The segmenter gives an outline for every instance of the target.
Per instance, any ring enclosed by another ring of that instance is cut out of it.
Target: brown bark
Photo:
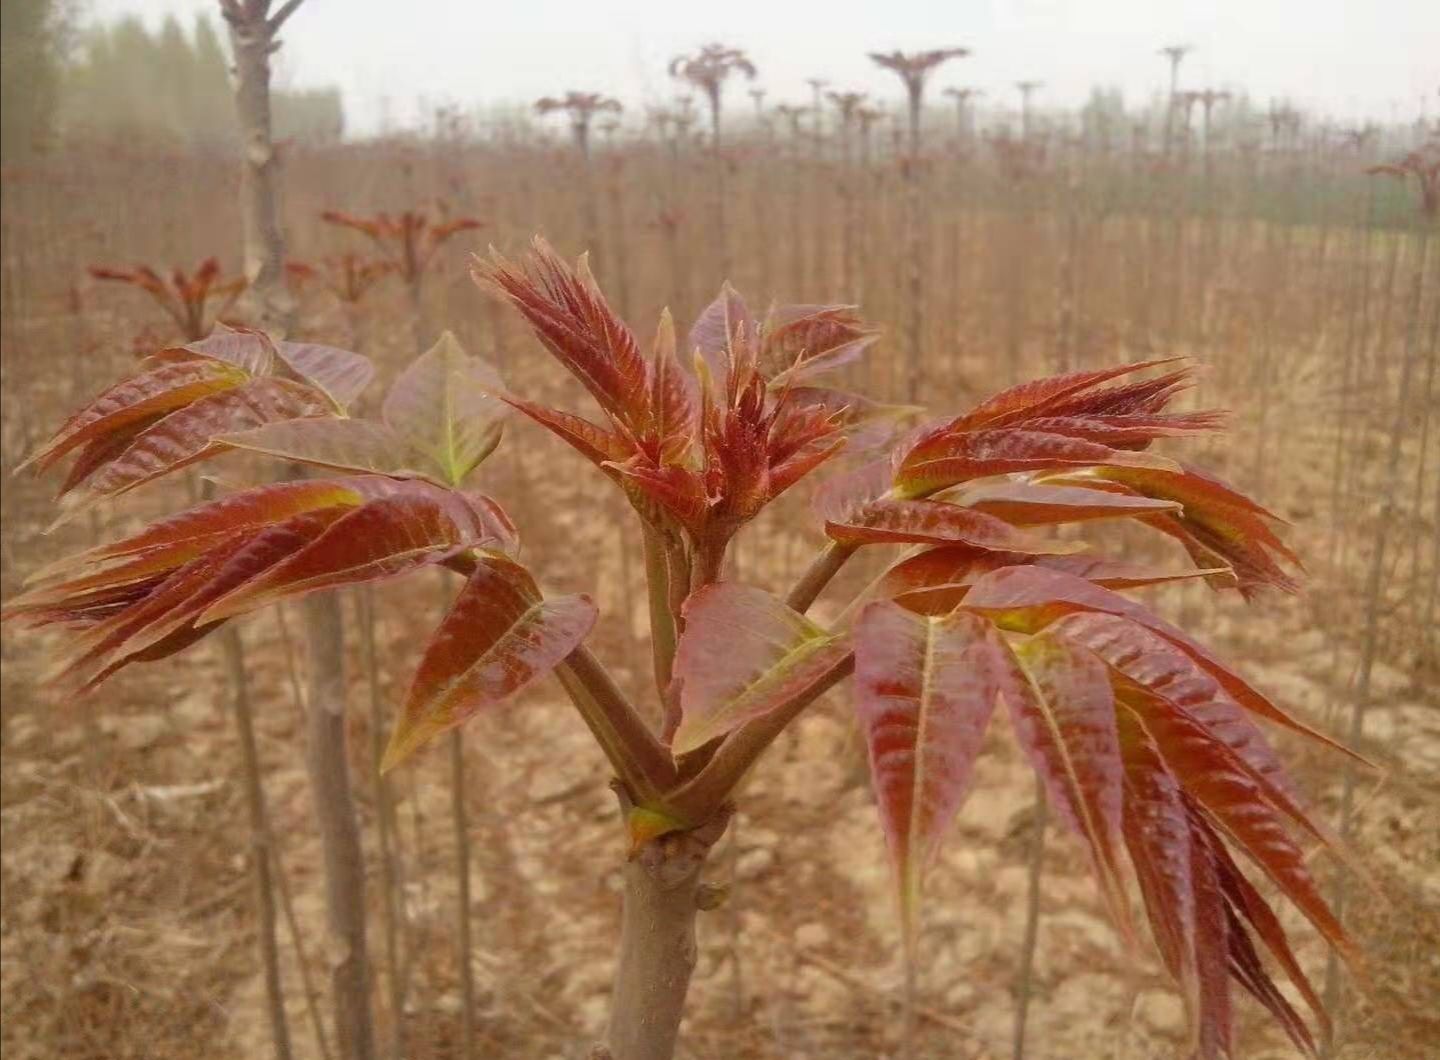
[[[274,35],[298,5],[298,0],[285,4],[275,16],[269,16],[270,0],[221,0],[222,11],[228,24],[235,64],[235,97],[243,151],[241,194],[244,241],[245,274],[249,282],[250,317],[264,330],[288,331],[296,308],[284,281],[285,246],[278,205],[278,162],[271,134],[270,55],[280,46]]]
[[[306,601],[309,672],[307,764],[325,861],[328,921],[334,944],[330,951],[333,997],[341,1056],[349,1060],[372,1060],[375,1056],[365,932],[364,867],[346,751],[343,625],[338,598],[326,593]],[[262,328],[283,335],[292,327],[295,306],[283,280],[285,250],[279,210],[277,160],[271,133],[270,56],[280,46],[276,34],[302,0],[287,0],[272,16],[270,0],[221,0],[222,12],[228,24],[235,61],[237,115],[243,144],[241,197],[246,267],[252,320]]]
[[[279,963],[275,893],[271,856],[271,840],[242,643],[238,631],[232,627],[222,633],[221,640],[232,698],[232,708],[240,741],[251,836],[252,866],[255,882],[259,940],[275,1060],[290,1060],[292,1051]]]
[[[309,670],[309,693],[307,697],[307,762],[325,865],[327,916],[331,945],[327,947],[340,1055],[348,1060],[374,1060],[376,1054],[372,1021],[366,936],[363,856],[346,751],[345,712],[346,700],[343,631],[338,598],[329,593],[313,595],[304,602]]]
[[[647,844],[623,869],[625,886],[620,946],[605,1047],[613,1060],[670,1060],[674,1055],[687,992],[697,957],[695,920],[701,908],[714,908],[717,893],[701,884],[701,875],[711,848],[724,832],[731,812],[728,807],[698,829],[662,837]],[[622,788],[619,793],[623,817],[632,805]]]

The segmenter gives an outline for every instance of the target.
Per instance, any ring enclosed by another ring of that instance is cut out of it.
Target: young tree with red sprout
[[[957,143],[963,151],[973,142],[973,101],[984,94],[984,90],[974,87],[952,87],[943,90],[943,94],[954,99],[956,103],[956,123]]]
[[[172,269],[168,282],[155,270],[145,265],[122,268],[92,265],[86,271],[97,280],[127,284],[145,292],[175,324],[180,336],[190,342],[208,335],[246,289],[246,281],[242,277],[225,278],[218,261],[212,257],[203,261],[189,274],[179,267]]]
[[[925,85],[936,68],[946,61],[971,55],[970,49],[959,47],[908,53],[897,51],[886,53],[870,53],[869,57],[877,64],[897,74],[906,88],[909,123],[909,154],[919,156],[921,144],[921,118]]]
[[[1015,83],[1015,87],[1021,96],[1021,138],[1028,142],[1031,138],[1032,125],[1031,120],[1031,98],[1035,91],[1044,86],[1043,82],[1035,80],[1024,80]]]
[[[544,97],[536,101],[534,110],[543,115],[564,110],[570,119],[572,136],[578,150],[588,162],[590,155],[590,126],[598,113],[620,113],[624,109],[618,100],[601,94],[570,91],[562,98]]]
[[[721,143],[721,99],[724,84],[732,74],[741,74],[752,81],[758,74],[756,68],[742,50],[714,43],[703,46],[698,52],[673,58],[668,68],[671,76],[696,86],[706,97],[711,119],[712,145],[718,153]]]
[[[1161,48],[1157,54],[1164,56],[1169,63],[1170,73],[1166,115],[1164,149],[1167,156],[1171,153],[1173,142],[1175,112],[1179,101],[1178,88],[1178,71],[1183,58],[1193,50],[1193,45],[1177,44]]]
[[[1258,950],[1266,948],[1324,1034],[1329,1023],[1273,909],[1235,857],[1240,853],[1350,961],[1359,955],[1314,882],[1308,847],[1336,845],[1307,809],[1263,729],[1271,725],[1336,748],[1197,641],[1128,594],[1149,585],[1198,577],[1247,595],[1296,585],[1271,513],[1205,471],[1151,450],[1154,443],[1208,434],[1223,425],[1220,413],[1167,408],[1192,382],[1190,369],[1171,358],[1026,382],[887,442],[861,426],[870,402],[826,385],[824,374],[861,358],[876,336],[849,306],[778,306],[760,318],[727,286],[680,342],[666,313],[647,357],[582,264],[573,269],[539,242],[525,262],[476,262],[475,278],[520,312],[543,347],[584,386],[602,414],[597,421],[512,394],[486,365],[441,345],[394,383],[375,422],[323,414],[210,440],[320,466],[332,477],[243,489],[49,568],[4,613],[13,622],[61,627],[71,645],[61,678],[89,689],[121,667],[170,655],[230,620],[288,598],[441,566],[464,577],[451,609],[421,654],[386,755],[392,766],[471,717],[498,709],[552,671],[594,736],[622,808],[625,895],[612,1015],[600,1057],[663,1060],[673,1055],[695,953],[695,917],[720,897],[700,884],[708,854],[730,820],[740,782],[781,732],[818,698],[849,677],[896,882],[906,960],[917,961],[926,873],[967,794],[990,721],[1001,706],[1060,823],[1081,844],[1120,935],[1135,937],[1125,850],[1157,948],[1187,1007],[1191,1054],[1204,1060],[1233,1056],[1234,985],[1252,994],[1303,1051],[1315,1052],[1315,1031],[1274,981]],[[658,726],[654,729],[584,642],[598,611],[588,596],[548,594],[518,554],[516,529],[497,502],[465,486],[498,437],[498,416],[507,406],[558,435],[623,494],[644,532]],[[829,542],[797,583],[780,593],[726,579],[727,555],[771,501],[853,449],[856,460],[821,486],[816,505]],[[1137,567],[1048,532],[1059,525],[1126,520],[1175,538],[1198,563],[1192,570]],[[805,614],[859,550],[901,549],[882,576],[826,628]],[[124,402],[96,402],[63,428],[47,459],[125,421]]]
[[[326,257],[316,262],[290,261],[286,263],[286,278],[296,292],[302,296],[312,285],[317,285],[339,302],[344,317],[348,346],[352,349],[361,349],[359,305],[380,282],[397,271],[395,264],[384,259],[366,258],[350,252],[341,255]]]
[[[1365,171],[1370,174],[1393,176],[1405,182],[1414,177],[1418,196],[1417,207],[1422,218],[1432,221],[1440,217],[1440,138],[1431,142],[1393,162],[1370,167]]]
[[[321,215],[322,221],[358,232],[369,240],[405,284],[411,303],[413,328],[416,348],[422,349],[433,340],[425,315],[422,294],[423,282],[441,247],[457,235],[484,227],[483,222],[473,217],[461,217],[433,220],[423,211],[407,210],[397,215],[383,213],[370,217],[362,217],[335,210],[326,210]]]

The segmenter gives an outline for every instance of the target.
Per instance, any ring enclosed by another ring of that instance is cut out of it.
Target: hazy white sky
[[[1013,101],[1015,80],[1042,79],[1036,103],[1077,104],[1095,84],[1121,87],[1128,103],[1139,103],[1166,84],[1166,63],[1155,51],[1167,42],[1191,43],[1197,48],[1181,67],[1183,86],[1245,88],[1259,104],[1280,96],[1346,121],[1408,119],[1440,108],[1440,2],[1433,0],[993,0],[871,0],[849,4],[759,0],[695,3],[659,0],[307,0],[286,27],[278,74],[287,86],[339,85],[352,131],[372,131],[388,116],[397,123],[413,119],[418,104],[525,102],[569,89],[604,91],[631,105],[664,100],[677,91],[664,72],[669,56],[715,39],[747,50],[761,72],[755,84],[768,90],[767,102],[809,100],[805,79],[817,76],[887,101],[900,98],[899,81],[867,60],[866,51],[961,45],[975,54],[941,68],[932,84],[982,86],[992,100]],[[133,12],[152,22],[174,12],[188,23],[196,12],[216,10],[215,0],[88,0],[90,16],[106,19]],[[726,97],[729,108],[749,108],[751,103],[738,86]]]

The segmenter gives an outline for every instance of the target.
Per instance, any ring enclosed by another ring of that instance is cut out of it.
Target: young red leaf
[[[597,609],[587,596],[577,595],[544,600],[524,569],[506,559],[481,560],[429,643],[407,693],[402,720],[393,732],[380,768],[388,771],[434,737],[457,726],[481,710],[500,704],[561,663],[583,640],[596,621]]]
[[[238,533],[182,568],[140,602],[108,622],[101,623],[76,640],[61,676],[76,678],[89,689],[130,661],[145,656],[165,641],[179,650],[214,628],[217,623],[197,623],[193,620],[212,602],[263,573],[316,538],[351,509],[343,504],[301,513],[252,535]],[[195,635],[176,637],[184,629]]]
[[[1272,1016],[1299,1050],[1307,1056],[1315,1058],[1319,1055],[1314,1038],[1305,1022],[1269,975],[1236,909],[1233,905],[1227,905],[1227,937],[1229,945],[1229,968],[1231,976],[1245,988]]]
[[[356,476],[343,478],[289,481],[251,488],[188,509],[152,524],[132,536],[86,550],[40,570],[30,579],[32,583],[44,583],[78,567],[131,560],[136,566],[125,571],[137,575],[178,565],[208,550],[217,541],[239,531],[253,530],[284,520],[298,513],[337,504],[358,505],[367,499],[398,489],[399,483],[377,476]],[[111,567],[111,573],[122,571],[120,567]]]
[[[1308,867],[1306,855],[1288,833],[1281,818],[1253,771],[1222,741],[1185,710],[1168,700],[1122,680],[1116,685],[1120,701],[1138,717],[1169,768],[1190,795],[1237,845],[1243,848],[1312,923],[1349,960],[1355,960],[1358,952],[1320,893]]]
[[[745,722],[777,709],[804,693],[849,656],[843,638],[828,633],[764,591],[732,583],[717,583],[698,590],[684,604],[685,628],[677,649],[674,672],[680,684],[681,721],[673,740],[673,752],[681,754],[722,736]]]
[[[439,563],[461,552],[494,545],[499,541],[493,521],[458,495],[418,482],[411,482],[393,495],[373,500],[345,515],[305,548],[213,603],[198,620],[209,622],[251,611],[280,598],[304,595],[322,589],[392,577],[426,565]]]
[[[565,441],[591,462],[602,467],[608,462],[622,461],[632,453],[632,446],[621,437],[577,416],[508,395],[503,400]]]
[[[941,617],[921,617],[885,601],[866,606],[855,630],[855,679],[857,716],[869,751],[872,783],[898,885],[906,950],[912,956],[923,872],[933,860],[945,832],[968,792],[974,764],[998,696],[997,653],[1004,652],[990,624],[962,611]]]
[[[866,453],[892,442],[910,420],[923,411],[920,406],[884,404],[859,394],[833,388],[809,386],[788,386],[785,390],[788,403],[797,409],[816,408],[837,421],[846,429],[847,453]],[[889,491],[890,481],[887,474],[881,493]]]
[[[249,429],[269,422],[326,414],[328,405],[320,394],[309,388],[286,380],[262,378],[202,398],[168,415],[136,436],[121,453],[97,469],[87,481],[84,494],[72,502],[60,522],[101,499],[119,496],[166,474],[223,452],[224,446],[214,440],[218,435]]]
[[[647,364],[632,333],[611,309],[586,273],[582,275],[564,263],[543,240],[536,238],[526,271],[493,254],[490,265],[477,265],[472,272],[480,285],[494,288],[524,316],[543,345],[576,376],[606,412],[635,435],[644,434],[650,420]]]
[[[1001,660],[1000,685],[1019,743],[1042,781],[1058,816],[1087,846],[1101,889],[1118,930],[1128,940],[1133,933],[1119,863],[1123,799],[1123,768],[1116,725],[1114,698],[1105,664],[1085,649],[1041,632],[1015,648],[1012,656]]]
[[[31,466],[42,472],[76,447],[99,442],[135,425],[151,421],[208,395],[240,385],[249,377],[245,373],[229,365],[200,361],[166,365],[151,371],[123,380],[104,391],[68,420],[52,439],[34,453],[18,470]]]
[[[274,344],[276,353],[303,381],[326,394],[340,411],[346,410],[371,382],[376,372],[372,361],[363,355],[339,348],[316,344],[281,341]]]
[[[695,378],[681,367],[676,347],[674,324],[668,309],[664,309],[658,324],[651,359],[647,367],[647,383],[651,413],[650,431],[637,439],[648,457],[663,464],[689,464],[697,436],[699,412],[698,390]]]
[[[1065,572],[1030,566],[1014,566],[991,572],[976,581],[966,598],[967,607],[987,614],[1004,627],[1028,631],[1038,630],[1066,614],[1081,611],[1101,612],[1123,616],[1174,643],[1218,682],[1225,692],[1245,709],[1358,759],[1356,754],[1289,715],[1224,664],[1200,644],[1140,604]]]
[[[1173,462],[1151,454],[1116,449],[1087,440],[1017,428],[958,430],[945,426],[928,432],[904,454],[894,479],[896,488],[908,497],[925,496],[977,478],[1019,472],[1036,472],[1095,466],[1175,469]]]
[[[1167,970],[1178,985],[1192,1032],[1198,1025],[1200,1005],[1196,950],[1195,897],[1192,877],[1190,820],[1181,785],[1168,770],[1150,738],[1130,711],[1120,710],[1116,716],[1124,773],[1123,834],[1156,944]],[[1191,1047],[1199,1040],[1192,1036]]]
[[[1183,506],[1181,512],[1152,519],[1154,527],[1178,539],[1200,566],[1215,566],[1217,558],[1233,569],[1240,590],[1247,598],[1268,585],[1289,592],[1299,591],[1297,581],[1282,569],[1276,557],[1299,566],[1299,560],[1269,525],[1278,518],[1247,497],[1217,479],[1193,467],[1183,466],[1176,470],[1124,468],[1097,468],[1089,475],[1122,486],[1142,495],[1176,502]]]
[[[1195,912],[1196,965],[1199,1008],[1196,1060],[1230,1060],[1233,1056],[1233,1002],[1229,983],[1231,949],[1229,908],[1224,897],[1209,849],[1193,826],[1190,832],[1190,855]]]
[[[1088,370],[1030,381],[1003,391],[983,401],[968,413],[954,421],[954,426],[969,430],[984,426],[1024,418],[1036,409],[1074,396],[1111,379],[1168,363],[1174,363],[1178,358],[1153,360],[1099,370]]]
[[[1278,917],[1258,891],[1244,875],[1221,840],[1200,815],[1192,815],[1192,825],[1204,840],[1212,855],[1221,889],[1238,918],[1254,929],[1314,1014],[1325,1036],[1329,1037],[1332,1030],[1331,1020],[1317,992],[1299,964]]]
[[[159,351],[154,357],[163,360],[184,360],[198,358],[231,364],[256,377],[268,375],[272,369],[275,358],[275,344],[264,332],[248,328],[233,328],[221,323],[205,338],[177,347],[172,347]]]
[[[826,533],[832,540],[849,545],[880,543],[961,544],[983,549],[1030,554],[1063,554],[1084,549],[1084,544],[1043,538],[1029,533],[993,516],[945,502],[924,500],[879,500],[867,506],[850,522],[826,522]]]
[[[1083,439],[1118,449],[1144,449],[1159,438],[1178,437],[1219,430],[1224,424],[1224,414],[1216,411],[1201,411],[1190,413],[1173,413],[1074,416],[1040,416],[1025,419],[1022,424],[1028,430]]]
[[[410,448],[428,458],[442,482],[458,486],[498,444],[506,406],[497,396],[504,388],[497,372],[481,359],[467,356],[452,334],[446,331],[429,351],[416,360],[392,385],[381,408],[384,421]]]
[[[746,303],[727,281],[718,296],[701,312],[692,325],[688,335],[686,353],[691,356],[699,355],[708,367],[712,378],[723,388],[728,377],[733,343],[737,340],[752,344],[758,336],[756,323]]]
[[[842,305],[829,306],[797,305],[773,307],[766,319],[760,356],[762,365],[771,378],[771,386],[800,383],[857,361],[879,338],[878,330],[867,325],[854,311],[855,307]]]
[[[1085,646],[1134,683],[1184,708],[1218,737],[1251,768],[1273,802],[1318,838],[1326,841],[1327,835],[1309,820],[1277,754],[1259,727],[1225,692],[1217,680],[1171,641],[1125,618],[1110,614],[1090,612],[1068,615],[1047,627],[1052,633]]]
[[[1076,487],[1039,485],[1015,481],[982,485],[967,490],[953,499],[967,508],[993,516],[1016,526],[1032,526],[1102,519],[1137,517],[1178,510],[1180,506],[1175,502],[1144,497],[1136,497]]]
[[[1092,555],[1025,555],[1017,553],[991,551],[967,545],[945,545],[929,549],[901,560],[886,572],[878,587],[880,595],[890,597],[908,609],[927,614],[944,614],[963,602],[971,585],[981,576],[1004,567],[1032,564],[1046,569],[1057,570],[1111,589],[1135,588],[1202,576],[1203,572],[1166,572]]]

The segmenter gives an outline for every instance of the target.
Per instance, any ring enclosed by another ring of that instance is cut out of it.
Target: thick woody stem
[[[279,964],[275,894],[272,872],[271,849],[272,839],[264,793],[243,647],[238,630],[231,626],[222,631],[221,640],[229,677],[233,710],[240,741],[250,825],[257,908],[259,916],[259,938],[275,1060],[291,1060],[292,1051]]]
[[[676,770],[670,751],[657,738],[605,668],[588,649],[582,646],[574,651],[557,670],[564,686],[622,780],[641,798],[653,798],[675,783]]]
[[[661,533],[646,523],[643,528],[645,568],[647,584],[653,661],[656,686],[663,699],[672,677],[674,656],[677,642],[675,619],[671,609],[670,592],[670,574],[666,545]]]
[[[333,944],[328,949],[340,1055],[348,1060],[374,1060],[376,1054],[370,1002],[370,981],[366,937],[364,863],[346,753],[344,641],[338,600],[333,594],[315,594],[305,600],[310,686],[307,698],[307,758],[325,866],[329,930]]]
[[[776,737],[812,702],[854,671],[854,655],[848,655],[823,677],[783,706],[742,726],[729,734],[697,775],[667,795],[666,805],[689,820],[704,820],[728,800],[744,775]]]
[[[695,922],[699,909],[714,907],[714,894],[701,883],[701,874],[711,848],[724,832],[731,812],[725,806],[699,828],[661,837],[647,844],[623,869],[625,885],[621,929],[621,943],[605,1045],[612,1060],[671,1060],[674,1054],[686,996],[697,957]],[[617,790],[624,819],[632,806],[624,790]]]
[[[786,604],[802,614],[806,612],[828,584],[856,551],[855,546],[831,542],[814,560],[787,596]]]

